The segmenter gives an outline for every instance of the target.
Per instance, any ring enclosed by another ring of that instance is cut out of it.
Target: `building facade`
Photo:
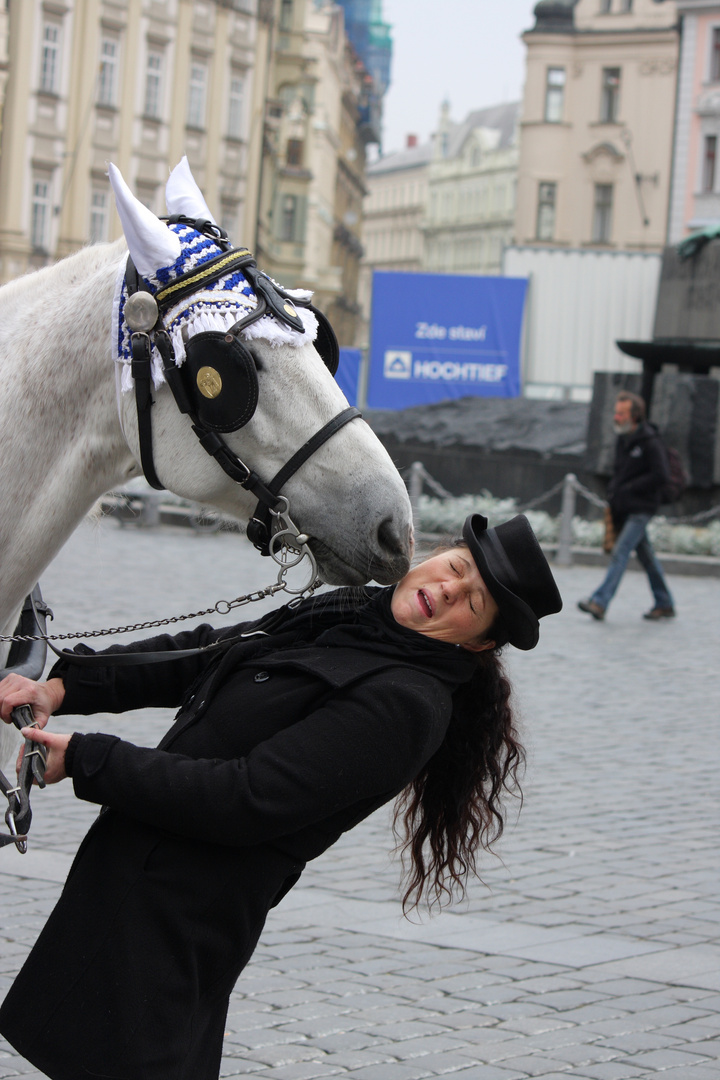
[[[543,0],[535,6],[535,26],[522,36],[527,48],[526,78],[521,132],[515,243],[585,248],[660,251],[665,241],[669,200],[678,49],[676,0]]]
[[[409,135],[405,149],[381,157],[368,166],[366,175],[367,193],[364,203],[363,242],[365,251],[364,262],[369,268],[415,272],[425,269],[425,258],[423,229],[428,200],[428,175],[433,153],[432,142],[419,143],[416,136]]]
[[[518,158],[518,135],[519,103],[508,103],[471,112],[463,123],[452,123],[447,105],[443,106],[437,131],[434,136],[433,154],[428,173],[428,201],[423,229],[425,240],[424,268],[434,273],[501,274],[503,248],[513,240]]]
[[[5,95],[5,89],[7,81],[9,64],[8,63],[8,25],[9,19],[8,15],[7,4],[0,6],[0,148],[2,144],[2,132],[3,110]]]
[[[108,160],[117,164],[134,192],[156,213],[164,214],[164,185],[170,168],[185,154],[216,218],[239,244],[257,212],[248,199],[247,180],[259,161],[261,125],[253,120],[254,62],[268,18],[258,0],[27,0],[9,5],[9,72],[5,98],[0,156],[0,282],[74,251],[85,243],[115,238],[120,232],[106,173]]]
[[[707,0],[676,0],[681,23],[681,38],[673,164],[673,176],[668,231],[668,243],[676,243],[691,232],[720,223],[720,168],[717,161],[720,138],[720,3]]]
[[[374,81],[345,35],[343,8],[323,0],[281,0],[273,46],[269,81],[256,248],[260,265],[284,285],[313,289],[317,306],[327,314],[342,345],[354,345],[359,315],[358,282],[361,255],[362,204],[365,193],[365,154],[368,141],[379,141],[379,132],[368,120],[367,102],[374,92]]]

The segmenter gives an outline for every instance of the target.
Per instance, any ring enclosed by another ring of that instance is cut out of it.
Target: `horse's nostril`
[[[378,539],[381,549],[393,557],[407,557],[410,544],[407,527],[400,528],[393,517],[388,517],[381,522],[378,528]]]

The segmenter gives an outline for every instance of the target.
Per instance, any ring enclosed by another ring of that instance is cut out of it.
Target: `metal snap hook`
[[[285,529],[275,533],[271,538],[269,545],[271,556],[278,565],[288,569],[296,565],[311,553],[304,542],[299,542],[299,534],[290,529]]]

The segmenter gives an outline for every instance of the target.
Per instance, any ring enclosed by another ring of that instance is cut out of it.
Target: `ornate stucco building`
[[[535,26],[522,36],[527,48],[526,78],[521,131],[515,239],[516,244],[647,251],[659,251],[665,240],[669,199],[678,48],[676,0],[543,0],[535,6]]]
[[[8,72],[8,42],[7,38],[8,22],[8,15],[7,6],[3,5],[0,9],[0,148],[2,144],[2,130],[3,110],[5,95],[5,90]]]
[[[374,269],[391,270],[494,274],[500,272],[502,248],[512,240],[518,153],[517,139],[519,104],[509,103],[471,112],[462,123],[452,122],[448,104],[442,106],[437,130],[427,143],[420,143],[411,135],[404,150],[380,157],[368,167],[363,238],[366,249],[365,263]]]
[[[471,112],[463,123],[451,122],[448,105],[443,106],[437,131],[434,137],[434,151],[428,174],[428,203],[423,229],[425,240],[425,269],[431,272],[497,274],[501,272],[502,250],[513,238],[518,156],[519,103],[507,103]]]
[[[516,102],[473,111],[460,123],[452,121],[448,104],[442,105],[437,130],[427,142],[420,143],[416,136],[409,135],[404,149],[380,157],[367,167],[367,194],[364,205],[363,243],[365,247],[360,292],[364,318],[359,344],[367,341],[370,313],[373,270],[415,272],[479,274],[500,274],[503,248],[512,240],[518,153],[517,141],[519,106]]]
[[[416,136],[408,135],[405,149],[380,157],[367,167],[367,195],[364,202],[363,241],[365,252],[364,262],[369,267],[385,270],[419,271],[425,268],[425,257],[423,228],[428,199],[428,176],[433,154],[432,142],[420,143]]]
[[[673,163],[673,176],[668,233],[669,243],[676,243],[690,232],[720,223],[720,165],[717,158],[720,145],[720,3],[707,0],[676,0],[681,23],[681,41]]]
[[[157,213],[164,213],[164,185],[169,169],[186,153],[211,210],[239,243],[256,218],[256,195],[248,191],[248,175],[254,172],[253,159],[259,160],[262,115],[253,99],[255,54],[261,57],[273,10],[257,0],[41,0],[24,0],[9,6],[9,64],[0,153],[0,282],[73,251],[89,241],[111,239],[120,233],[106,174],[107,161],[117,164],[135,193]]]
[[[315,303],[328,315],[342,345],[354,345],[359,311],[357,295],[361,254],[362,201],[365,194],[365,149],[368,142],[380,139],[368,106],[375,95],[373,80],[346,37],[342,7],[324,0],[282,0],[273,45],[268,85],[266,123],[256,246],[259,262],[267,272],[285,285],[306,287],[315,291]]]

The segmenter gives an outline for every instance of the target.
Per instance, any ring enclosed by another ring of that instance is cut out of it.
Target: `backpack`
[[[689,484],[689,477],[685,469],[678,451],[673,447],[665,445],[665,450],[668,464],[669,480],[664,487],[662,493],[663,502],[674,503],[683,495]]]

